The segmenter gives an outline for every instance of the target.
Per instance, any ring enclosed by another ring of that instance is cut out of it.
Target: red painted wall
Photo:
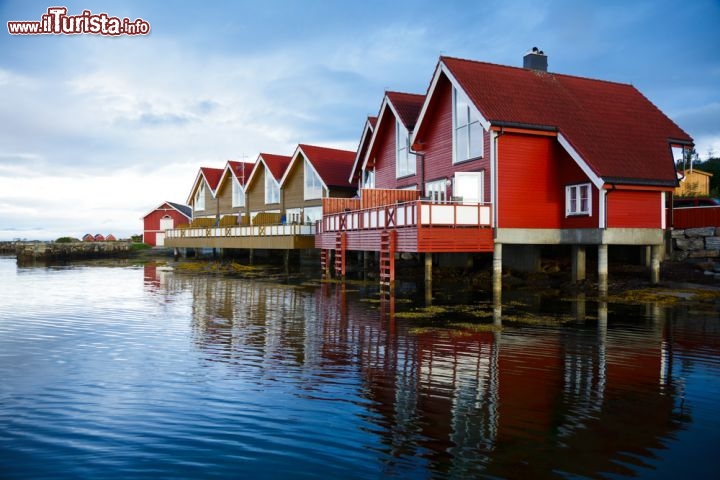
[[[395,120],[390,112],[386,111],[381,123],[379,125],[370,159],[375,161],[375,187],[379,188],[392,189],[397,188],[395,174]]]
[[[588,216],[565,216],[565,188],[569,185],[591,182],[576,163],[558,143],[554,136],[541,136],[505,132],[498,139],[499,166],[498,171],[498,226],[502,228],[599,228],[599,191],[592,186],[592,214]]]
[[[558,174],[558,162],[556,158],[553,137],[535,136],[506,133],[498,138],[498,228],[560,228],[564,214],[564,187]]]
[[[557,141],[553,137],[554,154],[559,166],[558,173],[561,183],[560,187],[561,205],[561,228],[599,228],[600,223],[599,198],[599,191],[595,186],[591,186],[592,196],[592,212],[591,216],[573,216],[565,217],[565,186],[583,183],[590,183],[589,179],[577,164]]]
[[[146,215],[144,218],[143,239],[144,242],[152,246],[156,246],[156,232],[160,230],[160,219],[167,215],[171,216],[174,220],[174,226],[176,226],[189,223],[189,219],[168,204],[163,204],[162,206]]]
[[[660,228],[663,211],[661,204],[661,192],[653,191],[618,190],[610,190],[607,194],[607,223],[609,228]]]
[[[439,80],[427,111],[422,134],[417,136],[416,141],[425,145],[424,174],[420,172],[421,161],[418,166],[418,181],[427,182],[453,177],[455,172],[469,172],[485,170],[485,200],[490,202],[490,182],[489,155],[490,149],[489,132],[484,133],[484,153],[482,158],[454,164],[452,148],[453,139],[452,122],[452,85],[445,77],[441,77]],[[451,190],[448,195],[453,195]]]

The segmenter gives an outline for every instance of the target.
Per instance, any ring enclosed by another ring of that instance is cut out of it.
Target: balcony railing
[[[238,237],[286,236],[310,235],[309,236],[315,235],[316,231],[316,225],[286,224],[288,225],[267,225],[245,226],[206,227],[202,228],[188,228],[167,230],[166,235],[166,239],[179,238]]]
[[[411,201],[362,209],[352,210],[323,215],[323,219],[318,224],[318,232],[346,231],[411,227],[423,228],[444,227],[491,227],[491,204],[486,204],[455,202],[449,202],[441,204],[423,200]]]

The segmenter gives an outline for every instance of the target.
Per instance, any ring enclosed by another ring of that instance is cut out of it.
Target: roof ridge
[[[537,71],[522,67],[483,61],[478,60],[442,55],[444,56],[440,56],[440,60],[447,59],[477,64],[481,64],[508,69],[533,72],[535,73],[567,78],[571,78],[588,81],[600,82],[604,83],[631,87],[637,90],[637,88],[631,83],[601,79],[585,76],[554,72],[542,71]]]

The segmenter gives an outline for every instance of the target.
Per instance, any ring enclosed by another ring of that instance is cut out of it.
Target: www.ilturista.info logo
[[[150,24],[140,18],[132,21],[127,18],[110,17],[106,13],[94,14],[89,10],[85,10],[79,15],[67,15],[67,7],[51,7],[47,9],[47,13],[42,15],[40,21],[7,21],[8,32],[13,35],[69,34],[91,34],[117,36],[122,35],[147,35],[150,31]]]

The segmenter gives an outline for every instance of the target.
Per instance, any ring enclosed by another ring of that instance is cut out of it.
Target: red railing
[[[491,226],[491,204],[452,202],[441,204],[433,203],[429,201],[416,200],[388,205],[382,205],[369,208],[330,213],[324,212],[322,220],[318,224],[318,233],[326,232],[400,228],[409,227],[425,228],[442,227],[450,228],[467,227],[483,228]]]

